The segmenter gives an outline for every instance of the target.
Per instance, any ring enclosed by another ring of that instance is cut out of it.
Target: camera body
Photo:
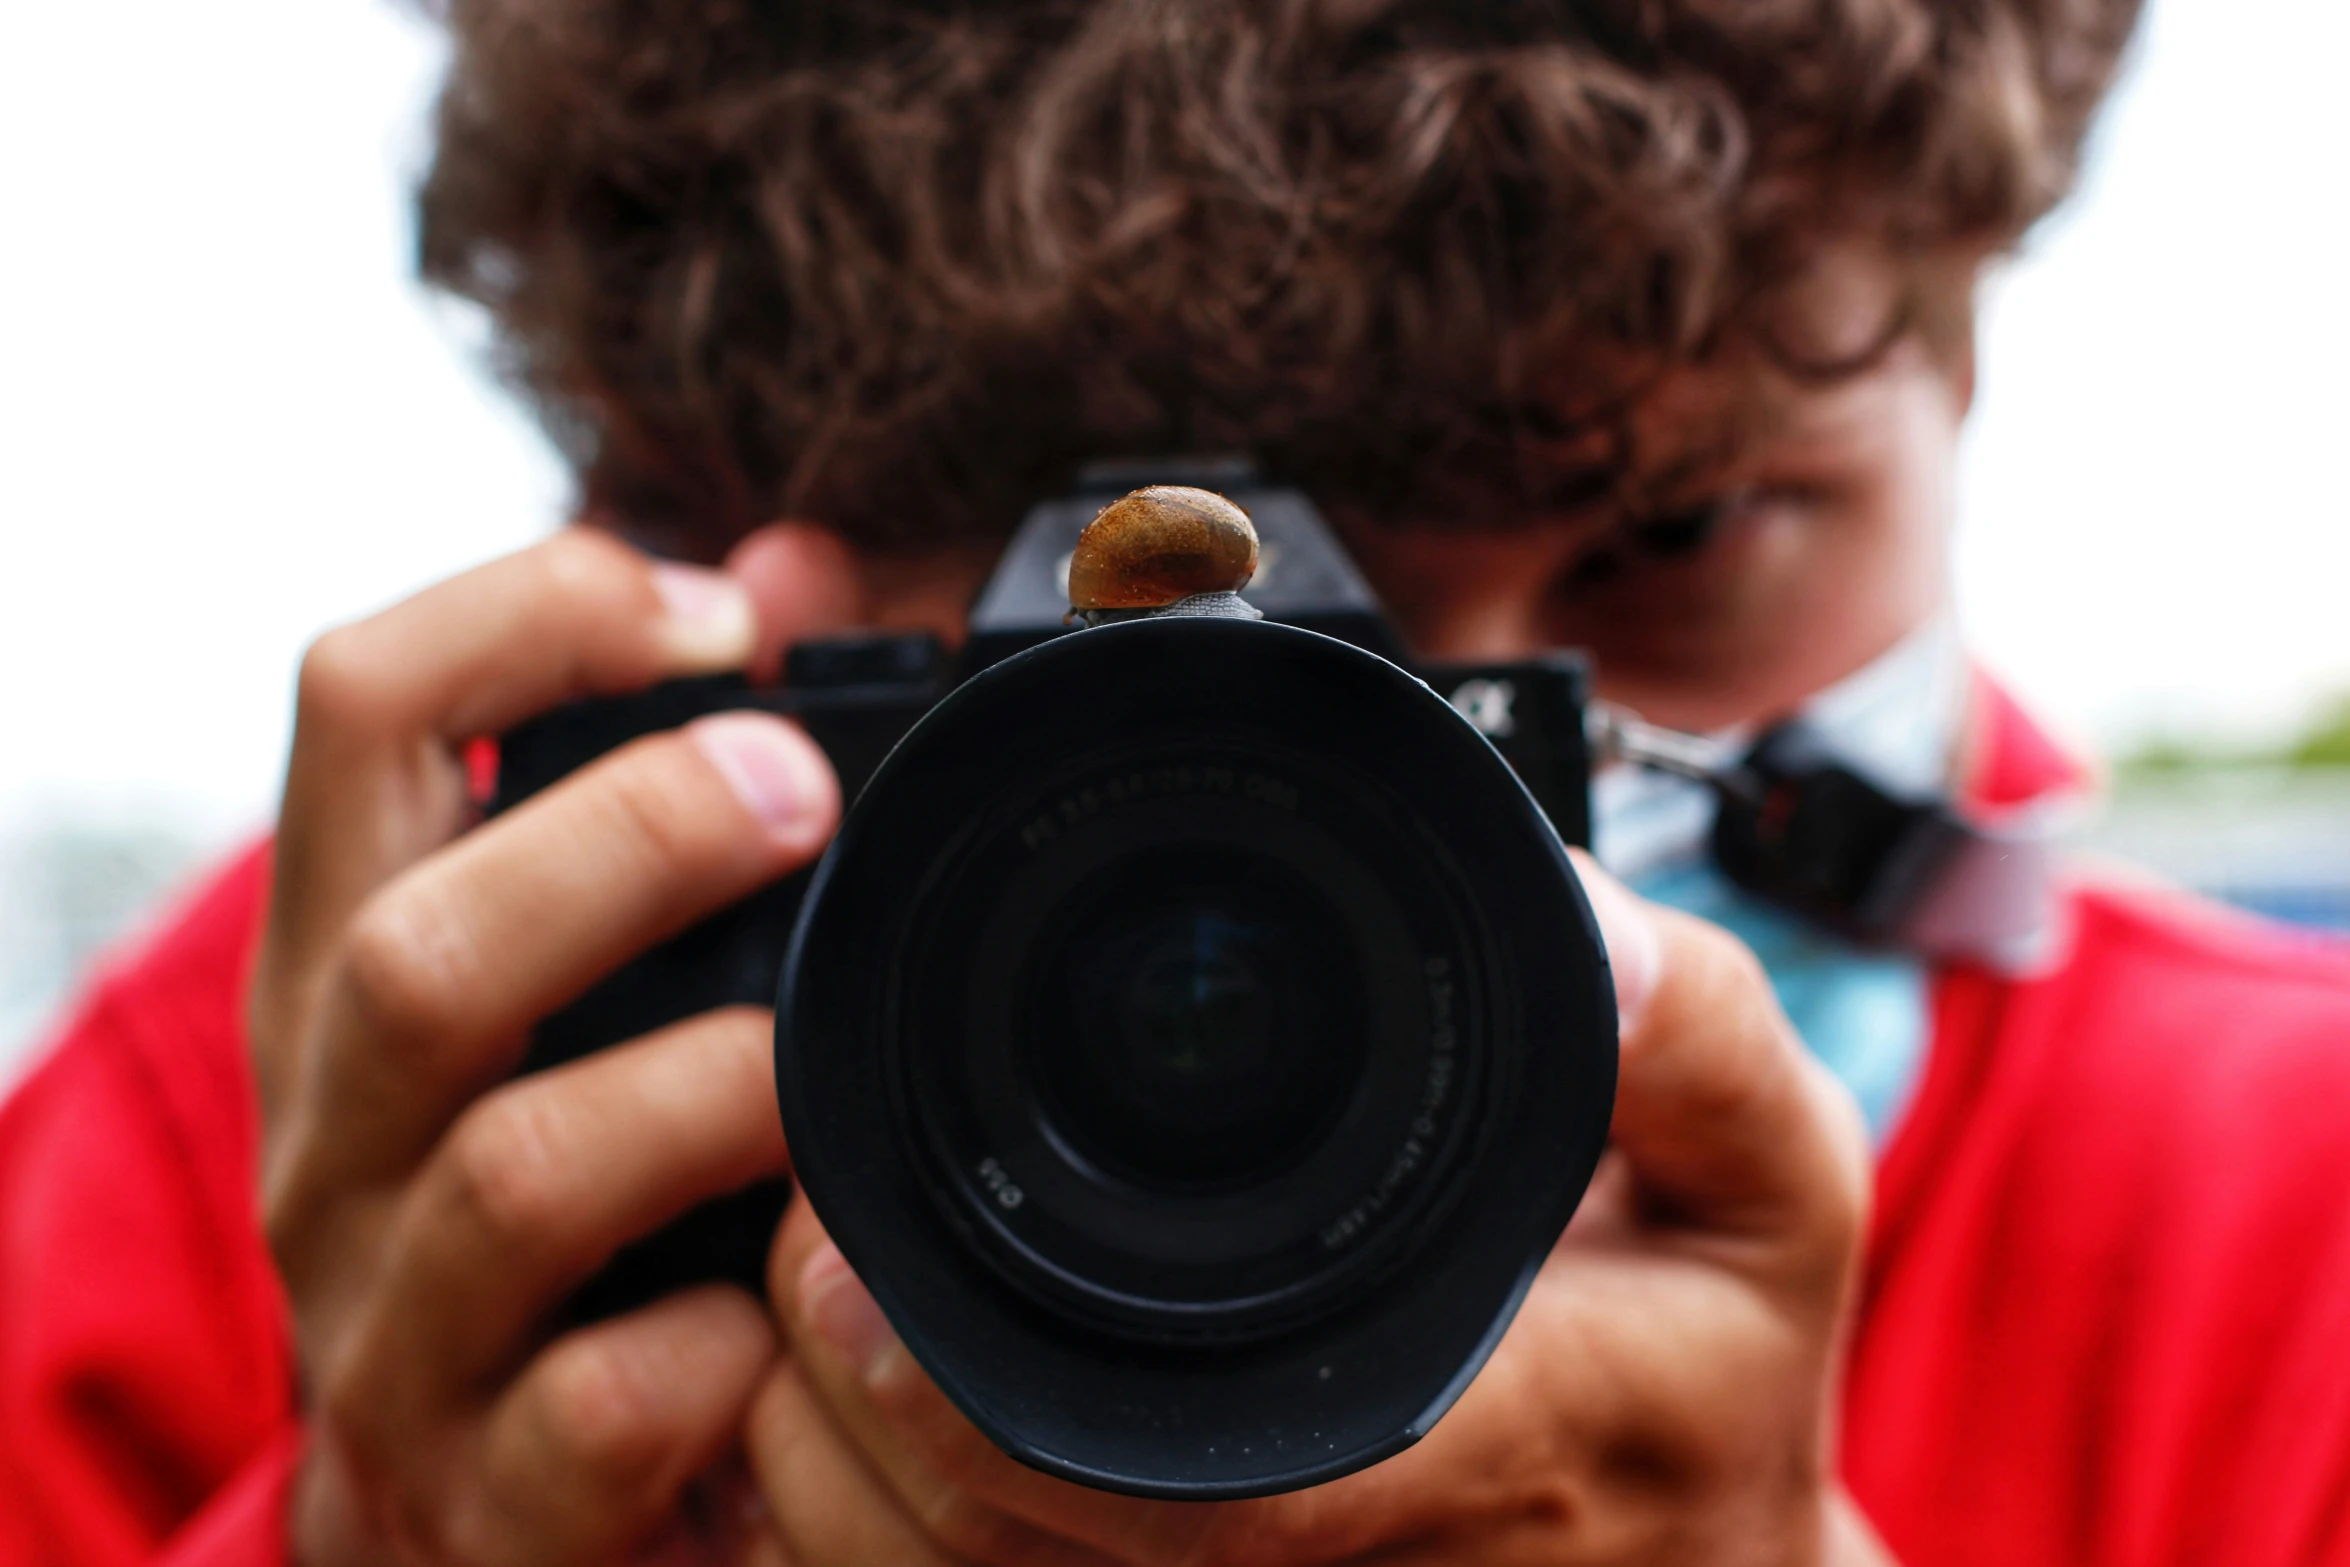
[[[1371,591],[1305,495],[1260,484],[1245,462],[1097,466],[1068,494],[1032,508],[973,606],[964,647],[952,653],[928,634],[865,634],[818,639],[788,649],[780,683],[756,684],[737,674],[674,681],[641,693],[569,704],[501,736],[491,814],[510,808],[616,746],[712,712],[753,708],[792,716],[828,754],[847,800],[855,801],[890,752],[943,698],[1007,659],[1076,633],[1068,623],[1067,566],[1079,534],[1108,501],[1143,483],[1215,486],[1250,513],[1261,541],[1260,567],[1246,597],[1269,621],[1315,633],[1369,652],[1426,680],[1508,763],[1563,842],[1589,843],[1587,662],[1570,652],[1511,662],[1413,666]],[[723,1004],[770,1005],[813,869],[793,875],[704,921],[610,975],[536,1028],[522,1070],[541,1070]],[[761,1291],[767,1249],[792,1187],[773,1180],[711,1202],[626,1250],[575,1295],[571,1309],[584,1319],[612,1315],[689,1283],[722,1278]]]

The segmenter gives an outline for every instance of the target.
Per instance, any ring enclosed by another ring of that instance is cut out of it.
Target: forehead
[[[1915,412],[1917,391],[1955,392],[1958,369],[1919,333],[1893,339],[1864,362],[1829,375],[1799,373],[1754,353],[1660,372],[1641,387],[1620,412],[1527,444],[1528,456],[1538,469],[1538,492],[1562,511],[1581,505],[1632,508],[1669,503],[1708,486],[1767,480],[1780,470],[1820,469],[1869,460]]]
[[[1827,247],[1771,301],[1758,334],[1703,362],[1655,371],[1628,410],[1620,460],[1628,482],[1643,490],[1671,489],[1776,452],[1803,450],[1823,454],[1868,444],[1920,377],[1954,382],[1964,335],[1949,331],[1948,310],[1934,302],[1951,293],[1963,300],[1971,291],[1972,267],[1917,261],[1900,265],[1874,247],[1846,244]]]

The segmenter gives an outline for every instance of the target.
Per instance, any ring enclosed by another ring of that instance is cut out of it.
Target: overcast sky
[[[407,198],[437,56],[430,30],[385,0],[120,0],[120,4],[0,7],[0,185],[11,197],[0,275],[0,822],[28,810],[181,809],[224,832],[265,819],[284,745],[291,669],[315,631],[536,536],[561,512],[565,483],[533,429],[473,372],[464,321],[425,302],[407,280]],[[2040,234],[1993,294],[1962,508],[1962,610],[1984,656],[2061,724],[2112,741],[2156,727],[2280,732],[2326,692],[2350,689],[2350,498],[2336,472],[2350,443],[2350,178],[2341,61],[2350,58],[2350,7],[2337,0],[2160,0],[2077,207]]]

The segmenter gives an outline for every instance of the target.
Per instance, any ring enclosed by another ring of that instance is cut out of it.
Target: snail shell
[[[1206,490],[1176,486],[1152,486],[1134,491],[1103,509],[1079,536],[1070,562],[1068,584],[1072,611],[1155,608],[1201,593],[1236,592],[1250,581],[1258,565],[1259,543],[1247,513],[1226,498]]]

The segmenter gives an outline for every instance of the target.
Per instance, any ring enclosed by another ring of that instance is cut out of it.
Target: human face
[[[1667,486],[1655,510],[1674,513],[1731,496],[1710,539],[1683,554],[1653,554],[1616,548],[1625,519],[1604,508],[1486,528],[1349,527],[1348,544],[1406,638],[1427,658],[1506,659],[1553,647],[1585,647],[1596,657],[1599,693],[1666,725],[1703,730],[1783,715],[1892,646],[1943,606],[1954,455],[1972,384],[1968,367],[1906,339],[1868,370],[1822,387],[1773,380],[1758,432],[1692,487]],[[1735,391],[1729,375],[1689,370],[1662,386],[1635,421],[1635,448],[1671,452],[1676,426],[1701,429]]]
[[[1672,556],[1615,550],[1615,570],[1593,570],[1627,520],[1604,507],[1555,516],[1415,528],[1338,520],[1351,550],[1407,641],[1425,658],[1505,660],[1556,647],[1584,647],[1596,657],[1599,693],[1661,723],[1700,731],[1780,717],[1899,642],[1947,601],[1947,541],[1956,446],[1972,387],[1971,357],[1904,339],[1866,370],[1823,386],[1767,378],[1752,433],[1694,479],[1656,484],[1651,512],[1677,513],[1736,496],[1702,546]],[[959,640],[962,612],[990,567],[992,551],[972,549],[863,563],[861,605],[839,610],[841,622],[927,629]],[[1681,371],[1648,396],[1634,422],[1634,446],[1673,467],[1756,382],[1732,371]],[[737,569],[789,579],[806,564],[765,534],[737,557]]]

